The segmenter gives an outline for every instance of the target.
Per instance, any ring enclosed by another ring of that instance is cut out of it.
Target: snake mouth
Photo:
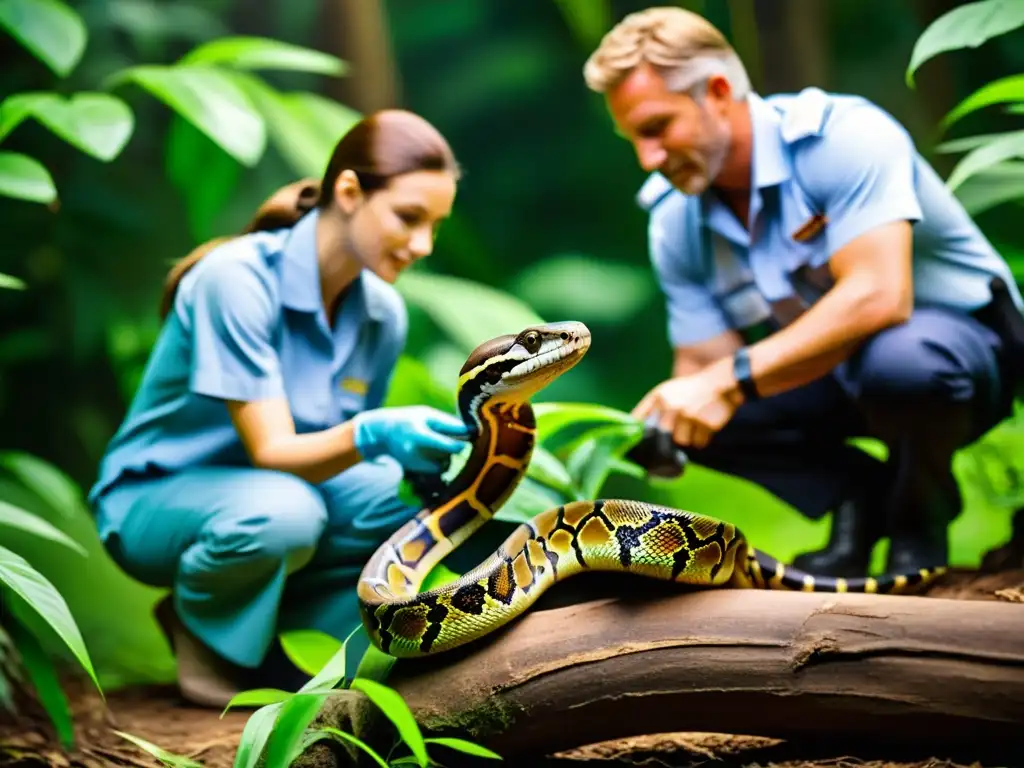
[[[521,362],[503,375],[502,380],[506,385],[515,385],[536,380],[546,382],[570,369],[585,355],[591,344],[591,336],[589,330],[581,324],[572,324],[572,328],[564,330],[561,335],[561,343]]]

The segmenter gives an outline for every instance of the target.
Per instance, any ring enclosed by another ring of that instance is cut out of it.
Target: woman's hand
[[[464,448],[469,434],[469,426],[454,416],[427,406],[406,406],[408,407],[381,408],[360,413],[351,419],[355,447],[364,459],[372,459],[381,455],[390,455],[407,470],[417,472],[435,472],[442,469],[447,459]]]

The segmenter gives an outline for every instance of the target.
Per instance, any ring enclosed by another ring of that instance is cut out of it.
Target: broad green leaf
[[[323,728],[309,732],[305,737],[303,743],[303,749],[325,738],[329,738],[350,743],[367,753],[376,763],[384,768],[388,768],[388,764],[368,745],[353,735],[332,727],[326,726]]]
[[[362,118],[361,114],[331,99],[311,93],[282,93],[270,87],[261,79],[248,73],[234,72],[235,80],[246,92],[265,120],[270,140],[296,173],[303,177],[321,178],[335,146],[345,133]]]
[[[1016,131],[1009,131],[1005,132],[998,132],[965,137],[944,142],[936,146],[934,151],[938,153],[949,154],[954,154],[968,151],[992,142],[996,140],[1016,133]]]
[[[978,89],[963,100],[943,118],[940,124],[945,131],[954,123],[969,114],[992,104],[1019,101],[1024,98],[1024,74],[1005,77],[987,84]]]
[[[252,713],[243,729],[236,752],[233,768],[255,768],[259,762],[271,733],[274,728],[276,719],[282,708],[283,703],[276,703],[261,708]]]
[[[261,69],[290,70],[327,75],[342,75],[348,70],[347,64],[337,57],[320,51],[268,38],[248,36],[221,37],[199,45],[180,59],[182,64],[213,64],[230,66],[234,68],[256,70]]]
[[[190,758],[172,753],[140,737],[118,730],[113,730],[114,733],[137,746],[165,765],[171,768],[203,768],[203,764],[195,761]]]
[[[262,118],[250,99],[232,77],[232,73],[204,65],[176,65],[172,66],[142,65],[120,70],[107,81],[108,89],[127,82],[134,82],[196,126],[233,157],[246,166],[253,167],[263,155],[266,142],[266,129]]]
[[[51,203],[57,199],[57,192],[52,178],[47,168],[33,158],[21,153],[0,150],[0,195],[41,203]]]
[[[642,431],[643,426],[627,412],[605,406],[586,403],[542,402],[533,405],[539,435],[542,440],[546,440],[563,429],[582,425],[619,424],[630,426],[637,430]]]
[[[419,307],[467,354],[484,341],[502,334],[519,332],[525,327],[543,322],[540,316],[530,307],[509,293],[466,279],[430,273],[414,267],[402,275],[396,287],[406,300]]]
[[[322,667],[313,678],[300,688],[300,692],[310,692],[317,689],[334,688],[346,677],[346,653],[348,645],[354,635],[363,628],[360,623],[352,630],[333,655]]]
[[[500,755],[482,746],[469,741],[458,738],[450,737],[425,738],[426,744],[435,744],[476,756],[499,760],[503,759]]]
[[[617,426],[596,430],[573,450],[566,463],[569,472],[573,477],[582,499],[594,499],[600,497],[600,491],[609,474],[614,470],[616,460],[635,442],[635,435]]]
[[[65,546],[85,558],[87,554],[84,548],[62,531],[37,515],[17,507],[0,499],[0,527],[15,528],[34,535]]]
[[[425,768],[429,760],[422,734],[409,707],[396,691],[386,686],[371,680],[357,677],[351,683],[351,689],[362,691],[396,727],[401,738],[419,762],[420,768]]]
[[[90,677],[102,696],[103,694],[88,652],[78,627],[63,597],[53,584],[28,563],[23,557],[0,545],[0,583],[18,595],[26,602],[28,607],[54,630]]]
[[[116,96],[97,92],[79,92],[68,98],[52,92],[31,92],[16,94],[6,99],[0,107],[0,138],[11,131],[16,125],[29,117],[33,117],[54,133],[83,152],[104,161],[110,161],[120,153],[130,137],[134,127],[134,116],[127,104]]]
[[[969,214],[976,215],[1000,204],[1015,201],[1024,202],[1024,161],[1005,161],[976,174],[960,185],[955,194]]]
[[[388,407],[410,405],[426,405],[450,412],[454,409],[456,401],[454,388],[448,388],[439,383],[424,363],[408,354],[401,354],[397,360],[390,385],[385,397],[384,405]]]
[[[446,566],[442,563],[438,563],[431,570],[424,579],[420,587],[419,592],[424,593],[436,588],[443,586],[457,580],[462,574],[457,573]]]
[[[588,49],[595,47],[612,24],[612,12],[610,0],[555,0],[558,7],[577,40],[583,48]]]
[[[55,465],[27,452],[15,451],[0,452],[0,466],[16,478],[29,490],[37,496],[53,511],[65,517],[71,517],[84,503],[82,493],[74,481]]]
[[[13,276],[2,273],[0,273],[0,288],[16,290],[25,290],[27,287],[26,283],[20,279]]]
[[[574,494],[576,490],[571,476],[562,462],[550,452],[541,446],[536,444],[533,451],[532,458],[527,470],[527,476],[556,490],[570,495]]]
[[[926,61],[943,52],[965,48],[976,48],[992,38],[1004,34],[1024,25],[1024,4],[1018,0],[982,0],[965,4],[950,10],[933,21],[916,41],[905,76],[908,87],[914,87],[914,72]]]
[[[277,718],[267,744],[266,768],[288,768],[301,751],[303,735],[311,722],[316,716],[328,694],[319,694],[297,693],[284,703]]]
[[[964,181],[980,172],[1009,159],[1024,157],[1024,129],[1003,136],[973,150],[962,158],[954,168],[947,182],[947,186],[952,190],[956,190]]]
[[[260,688],[241,691],[230,699],[221,714],[221,718],[231,709],[237,707],[260,707],[286,701],[295,695],[289,691],[273,688]]]
[[[371,643],[367,648],[357,665],[355,673],[356,678],[368,679],[380,683],[386,682],[391,670],[397,660],[396,657],[386,654]]]
[[[551,508],[575,499],[577,494],[560,493],[539,483],[527,475],[495,515],[494,520],[512,523],[522,523],[528,521],[541,512]]]
[[[11,635],[25,669],[38,697],[39,701],[50,718],[61,742],[66,749],[72,749],[75,741],[73,716],[67,699],[62,688],[53,663],[36,637],[28,629],[16,621],[8,621]]]
[[[300,669],[309,675],[314,676],[328,665],[338,652],[343,650],[343,644],[332,636],[317,630],[293,630],[281,633],[279,637],[283,650],[288,658]]]
[[[566,254],[540,260],[522,271],[513,280],[509,290],[545,315],[571,318],[586,322],[615,324],[626,322],[651,302],[658,289],[648,269],[637,265],[608,263],[584,255]]]
[[[82,57],[88,39],[88,30],[78,13],[67,4],[58,0],[0,0],[0,24],[16,39],[60,77],[64,77],[70,74]]]

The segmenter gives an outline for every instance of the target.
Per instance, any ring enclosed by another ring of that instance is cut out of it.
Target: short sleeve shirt
[[[649,212],[649,245],[651,262],[666,299],[668,335],[673,347],[698,343],[734,328],[745,335],[755,327],[777,329],[782,324],[774,308],[793,299],[806,308],[830,288],[827,264],[833,254],[864,233],[891,221],[906,220],[913,223],[913,275],[916,304],[974,311],[990,301],[989,281],[997,275],[1006,281],[1018,306],[1023,305],[1009,268],[928,163],[917,152],[907,131],[885,111],[865,99],[810,88],[800,92],[763,98],[753,93],[747,99],[752,121],[752,183],[749,228],[742,227],[726,206],[711,193],[691,197],[677,190],[660,174],[650,176],[638,194],[638,203]]]
[[[223,401],[250,401],[286,397],[298,433],[323,430],[382,404],[395,364],[407,338],[407,308],[393,287],[364,268],[347,292],[332,329],[322,304],[316,248],[317,209],[290,228],[244,235],[217,246],[185,274],[124,421],[109,445],[90,497],[91,502],[123,476],[173,472],[191,467],[216,465],[243,466],[250,464]]]

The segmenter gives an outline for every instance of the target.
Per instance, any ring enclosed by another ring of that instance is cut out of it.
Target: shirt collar
[[[281,296],[282,304],[291,309],[304,312],[318,312],[322,307],[316,245],[316,227],[320,211],[315,207],[300,219],[287,234],[282,249],[283,261],[282,265]],[[382,322],[387,317],[387,304],[380,289],[381,279],[363,268],[352,285],[345,301],[354,299],[364,307],[368,318]]]
[[[780,184],[791,177],[791,169],[781,130],[781,117],[777,111],[756,93],[751,92],[747,97],[752,129],[752,186],[756,189],[763,189]]]

